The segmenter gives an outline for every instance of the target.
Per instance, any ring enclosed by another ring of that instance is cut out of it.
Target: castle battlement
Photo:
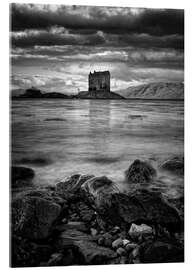
[[[105,91],[110,92],[110,72],[108,71],[102,71],[96,72],[95,70],[92,74],[90,71],[88,78],[88,90],[91,91]]]

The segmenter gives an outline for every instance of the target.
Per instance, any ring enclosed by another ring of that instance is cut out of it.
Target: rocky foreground
[[[92,175],[74,175],[52,186],[40,189],[29,189],[25,191],[15,192],[19,179],[24,182],[33,177],[31,170],[20,167],[12,167],[12,182],[13,192],[11,205],[12,215],[11,229],[12,235],[11,240],[12,244],[11,267],[83,265],[108,264],[158,263],[175,262],[184,262],[183,231],[183,213],[176,208],[179,203],[167,201],[161,193],[148,188],[148,184],[156,179],[156,170],[147,163],[136,159],[125,173],[126,181],[136,188],[121,193],[115,183],[105,176],[99,177]]]

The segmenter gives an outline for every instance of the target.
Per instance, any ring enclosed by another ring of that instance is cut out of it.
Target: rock
[[[149,226],[148,226],[145,224],[137,225],[133,223],[132,222],[129,232],[130,237],[134,240],[139,239],[139,237],[153,236],[153,229]]]
[[[124,248],[127,244],[132,243],[127,239],[123,239],[123,244]]]
[[[82,184],[88,180],[89,179],[95,177],[92,175],[84,175],[76,174],[69,177],[63,181],[60,182],[56,184],[56,192],[61,195],[62,195],[66,194],[64,195],[68,196],[68,193],[77,193],[79,190]]]
[[[109,261],[117,256],[116,253],[109,248],[99,246],[95,243],[87,241],[80,241],[76,243],[77,246],[79,251],[83,257],[85,262],[85,264],[91,265],[96,264],[107,264]]]
[[[104,247],[99,246],[95,243],[94,242],[93,243],[94,239],[91,235],[72,229],[74,230],[67,230],[61,233],[58,240],[57,241],[57,246],[63,249],[67,247],[72,247],[77,248],[74,250],[78,251],[79,256],[81,256],[82,260],[82,264],[101,264],[106,263],[111,259],[116,257],[116,253],[111,250],[111,249]]]
[[[58,217],[62,208],[59,205],[40,197],[21,196],[14,199],[12,203],[12,232],[27,238],[30,239],[42,239],[47,238],[51,229],[53,223]]]
[[[68,219],[67,218],[63,218],[62,221],[63,224],[67,224],[68,223]]]
[[[24,186],[29,186],[31,184],[31,180],[33,179],[35,175],[34,171],[30,168],[27,167],[13,166],[11,168],[11,182],[12,188]]]
[[[132,252],[132,258],[137,258],[139,255],[139,247],[138,246],[134,248]]]
[[[53,254],[52,254],[50,259],[49,260],[47,264],[47,266],[58,266],[62,265],[63,255],[64,254],[59,253],[55,253]]]
[[[139,246],[135,243],[128,243],[125,247],[126,251],[129,252],[136,248],[137,247]]]
[[[129,224],[129,226],[133,223],[140,224],[141,220],[145,223],[149,225],[154,225],[158,224],[166,228],[171,232],[176,232],[181,230],[182,224],[181,219],[177,210],[166,201],[163,197],[161,193],[157,192],[150,191],[142,189],[127,195],[122,193],[115,193],[110,196],[106,205],[105,202],[98,211],[100,211],[100,216],[106,223],[121,226],[124,230]]]
[[[98,232],[97,231],[96,229],[92,228],[90,229],[91,233],[92,236],[96,236]]]
[[[108,233],[104,233],[103,235],[104,239],[104,244],[103,245],[107,247],[112,247],[113,237],[110,233],[106,232]]]
[[[103,237],[99,237],[98,239],[98,243],[99,245],[103,245],[105,241],[105,238]]]
[[[143,207],[144,211],[145,217],[144,222],[147,224],[158,224],[165,228],[170,232],[174,233],[175,232],[181,231],[183,225],[180,217],[179,213],[176,208],[171,205],[162,195],[160,192],[149,191],[144,189],[140,190],[138,190],[132,194],[131,193],[131,197],[140,202]],[[147,221],[146,223],[145,221],[146,219]]]
[[[184,158],[174,157],[174,158],[167,160],[160,165],[160,168],[163,170],[173,173],[173,174],[182,175],[184,174]]]
[[[77,212],[81,220],[85,222],[86,223],[91,223],[94,219],[95,221],[96,215],[96,214],[94,210],[85,203],[81,201],[76,204],[76,206]]]
[[[120,227],[116,226],[111,230],[111,234],[113,235],[116,234],[120,232]]]
[[[152,242],[149,241],[140,246],[140,259],[142,263],[160,263],[179,262],[184,262],[184,249],[181,247],[173,244],[160,241]]]
[[[120,238],[116,239],[114,242],[113,240],[112,247],[114,249],[116,249],[123,246],[123,240]]]
[[[87,232],[88,230],[89,229],[85,226],[84,222],[76,221],[70,221],[66,224],[57,225],[54,229],[58,231],[74,230],[77,230],[83,232]]]
[[[43,244],[37,244],[33,243],[26,239],[22,239],[22,237],[18,236],[12,234],[11,241],[11,259],[10,257],[11,263],[11,267],[34,267],[39,266],[42,261],[48,262],[49,258],[53,251],[51,246]]]
[[[143,183],[148,183],[152,181],[156,175],[156,171],[151,165],[146,162],[138,160],[135,160],[125,172],[125,176],[127,181],[130,183],[136,183],[134,184]]]
[[[90,196],[90,198],[93,198],[93,201],[96,206],[99,207],[105,203],[109,202],[108,201],[108,197],[113,193],[118,193],[119,191],[117,186],[109,179],[105,176],[100,176],[102,177],[95,177],[90,179],[83,184],[82,184],[81,188],[86,192],[87,196]]]
[[[126,250],[124,248],[120,247],[116,250],[116,251],[118,255],[122,256],[126,255]]]

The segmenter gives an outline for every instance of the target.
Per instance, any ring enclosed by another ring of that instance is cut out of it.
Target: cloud
[[[11,26],[12,34],[12,42],[13,46],[24,47],[38,45],[46,46],[59,45],[92,45],[96,46],[100,45],[113,46],[130,46],[145,47],[149,46],[154,47],[183,49],[184,35],[184,14],[183,10],[144,9],[136,8],[91,7],[87,6],[62,6],[23,4],[12,4],[12,22]]]
[[[156,35],[183,34],[184,30],[183,26],[184,14],[183,10],[172,10],[154,9],[147,9],[120,7],[112,8],[114,7],[72,6],[39,5],[27,4],[12,4],[12,30],[35,29],[41,29],[56,25],[72,29],[92,29],[110,32],[119,31],[126,33],[146,33]]]

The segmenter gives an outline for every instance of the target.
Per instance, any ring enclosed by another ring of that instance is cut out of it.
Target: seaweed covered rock
[[[69,177],[63,181],[60,182],[56,184],[56,192],[61,195],[66,195],[68,197],[69,194],[73,194],[77,193],[80,189],[81,185],[85,183],[88,180],[94,177],[94,175],[84,175],[76,174]]]
[[[53,223],[59,215],[61,211],[61,207],[57,204],[43,198],[30,196],[19,196],[13,200],[12,205],[12,233],[19,235],[25,238],[32,239],[43,239],[48,237],[51,228]]]
[[[86,196],[93,200],[94,204],[99,207],[100,205],[103,206],[103,204],[108,204],[108,199],[111,194],[120,192],[119,191],[119,190],[115,183],[111,180],[105,176],[100,176],[102,177],[94,177],[85,182],[81,187],[83,191],[85,191]]]
[[[130,183],[134,184],[143,183],[148,183],[152,181],[156,175],[156,171],[151,165],[146,162],[138,160],[135,160],[125,172],[125,176],[127,181]]]
[[[184,173],[184,158],[175,157],[173,158],[168,160],[162,163],[160,166],[161,169],[172,173],[175,174],[179,175],[183,175]]]
[[[31,180],[34,178],[35,174],[33,170],[31,168],[18,166],[12,166],[11,169],[11,184],[13,188],[18,187],[22,187],[27,185],[27,186],[31,184]]]

